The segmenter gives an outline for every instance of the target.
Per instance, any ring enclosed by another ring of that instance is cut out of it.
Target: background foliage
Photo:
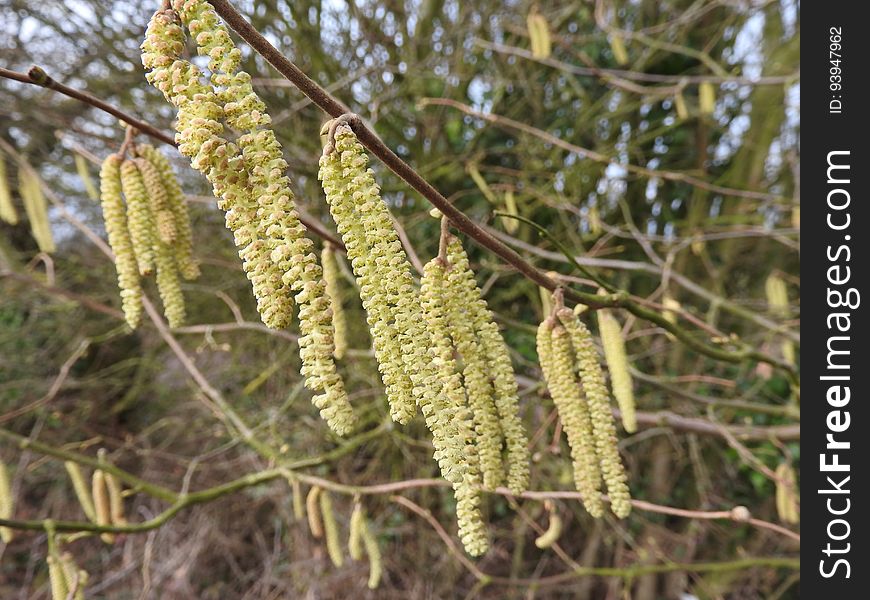
[[[552,57],[535,61],[528,52],[527,2],[269,0],[235,3],[257,28],[308,74],[369,121],[384,141],[464,211],[536,264],[587,290],[594,290],[554,244],[525,223],[512,232],[494,214],[512,191],[520,214],[544,227],[600,276],[658,308],[666,296],[680,302],[683,326],[708,341],[733,336],[777,357],[785,339],[799,339],[799,28],[796,2],[706,0],[545,3],[537,7],[552,32]],[[70,544],[78,563],[92,573],[88,597],[125,598],[431,597],[676,598],[683,592],[702,598],[799,597],[796,571],[765,566],[699,571],[682,567],[632,577],[636,566],[796,556],[797,542],[776,532],[726,520],[693,519],[636,510],[627,521],[592,521],[573,500],[554,502],[566,523],[558,552],[537,550],[532,542],[548,516],[541,500],[488,497],[493,549],[475,565],[486,574],[519,580],[510,585],[485,584],[448,551],[429,523],[381,493],[365,498],[385,556],[385,578],[378,592],[365,592],[366,566],[357,562],[336,570],[303,524],[294,520],[287,483],[280,479],[186,510],[159,529],[105,545],[90,536]],[[99,205],[88,198],[74,167],[74,151],[97,162],[120,145],[124,131],[112,117],[51,91],[6,80],[0,84],[0,135],[38,171],[57,201],[49,211],[59,252],[40,257],[25,223],[0,226],[0,428],[92,456],[103,446],[117,466],[170,489],[201,489],[265,468],[275,461],[247,446],[150,322],[131,335],[122,325],[113,266],[66,216],[103,236]],[[247,281],[205,181],[165,145],[189,195],[203,277],[184,286],[190,324],[172,333],[206,380],[255,431],[257,439],[293,460],[315,457],[305,473],[357,486],[438,476],[422,419],[403,429],[390,425],[358,298],[347,285],[353,351],[342,367],[365,438],[343,442],[328,433],[301,386],[294,331],[271,332],[261,328]],[[692,352],[650,324],[617,312],[625,326],[643,429],[621,441],[634,497],[662,505],[708,511],[746,505],[755,517],[776,523],[774,468],[785,459],[798,467],[798,388],[780,371],[755,362],[721,363]],[[0,0],[0,65],[22,72],[35,63],[66,84],[89,92],[169,132],[173,111],[144,80],[137,47],[157,2]],[[521,387],[523,417],[533,442],[532,490],[570,490],[570,464],[536,365],[533,330],[543,315],[539,289],[478,248],[467,243],[480,282],[510,344]],[[323,114],[243,45],[247,69],[270,108],[304,211],[333,231],[316,177]],[[17,518],[82,518],[60,462],[2,441],[0,454],[13,471]],[[22,532],[0,551],[0,597],[46,598],[45,534]],[[425,202],[378,165],[374,165],[395,215],[423,263],[437,251],[437,228]],[[432,487],[401,492],[453,531],[450,490]],[[765,280],[774,272],[787,281],[791,304],[786,314],[774,314],[765,298]],[[126,503],[131,520],[145,520],[166,507],[162,502],[137,493]],[[708,77],[717,93],[713,114],[701,114],[698,79]],[[577,565],[623,569],[610,578],[572,574]],[[340,526],[346,531],[353,495],[335,496]],[[617,64],[613,37],[624,40],[629,62]],[[689,115],[677,115],[675,95],[684,97]],[[6,156],[15,197],[14,163]],[[478,171],[492,197],[471,176]]]

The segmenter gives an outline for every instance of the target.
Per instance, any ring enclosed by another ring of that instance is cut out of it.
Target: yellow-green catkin
[[[527,490],[529,479],[529,459],[528,440],[519,413],[519,404],[516,380],[508,348],[481,293],[469,264],[468,258],[459,239],[450,235],[447,239],[447,257],[450,264],[448,276],[448,288],[465,307],[478,340],[486,363],[486,370],[492,382],[494,404],[498,413],[499,423],[506,447],[507,484],[513,493],[519,494]]]
[[[712,83],[708,82],[703,82],[699,84],[699,108],[702,115],[712,115],[714,111],[715,107],[716,92]]]
[[[610,37],[610,43],[611,51],[617,64],[621,66],[626,65],[629,61],[628,53],[621,35],[613,32]]]
[[[84,590],[88,580],[88,576],[87,572],[79,568],[75,563],[71,553],[65,551],[60,557],[59,561],[62,568],[63,575],[67,590],[67,599],[72,594],[72,600],[85,600]]]
[[[365,519],[365,515],[361,503],[357,502],[354,506],[351,516],[349,526],[348,551],[352,560],[357,561],[362,559],[363,555],[363,543],[362,538],[363,534],[363,530],[367,525]]]
[[[407,328],[412,323],[415,330],[420,330],[419,307],[413,287],[407,287],[410,276],[404,251],[388,233],[395,234],[371,171],[367,170],[364,150],[349,127],[337,127],[333,148],[328,144],[320,161],[319,175],[331,213],[341,235],[357,281],[372,337],[375,355],[385,388],[392,418],[399,423],[407,423],[416,412],[415,401],[424,389],[422,380],[418,385],[413,381],[411,369],[406,368],[418,356],[419,346],[426,342],[425,337],[415,340]],[[407,305],[412,305],[411,314],[402,314]],[[411,296],[403,301],[398,290]],[[417,311],[412,307],[417,302]]]
[[[348,347],[347,332],[347,318],[342,303],[342,297],[340,281],[341,275],[335,248],[327,241],[322,248],[321,260],[326,288],[326,292],[330,298],[332,310],[332,316],[335,340],[334,347],[334,355],[336,359],[342,359]]]
[[[790,524],[795,524],[799,522],[799,517],[797,487],[795,471],[788,462],[783,462],[778,465],[775,474],[777,478],[776,487],[776,505],[779,518],[782,522]]]
[[[159,241],[168,244],[173,244],[176,239],[175,217],[169,206],[168,195],[161,175],[149,160],[139,157],[134,160],[139,169],[146,189]]]
[[[323,522],[321,518],[319,498],[323,490],[318,486],[313,486],[309,491],[306,497],[306,512],[308,520],[309,528],[313,537],[318,538],[323,537],[324,531]]]
[[[434,363],[437,367],[443,384],[442,392],[434,406],[423,411],[433,435],[433,441],[442,475],[453,484],[457,508],[458,534],[467,552],[475,557],[483,554],[489,547],[486,528],[481,511],[481,477],[478,452],[473,435],[473,417],[469,411],[460,373],[454,359],[454,351],[448,318],[447,288],[445,266],[441,258],[437,257],[425,265],[421,289],[422,306],[427,326],[431,333],[434,352]]]
[[[105,481],[109,497],[110,513],[112,524],[116,526],[124,526],[128,524],[125,514],[123,494],[121,483],[113,474],[105,473]]]
[[[634,433],[637,429],[635,400],[633,390],[633,384],[629,369],[629,364],[621,327],[616,319],[609,310],[599,309],[597,313],[598,325],[605,357],[610,373],[612,391],[620,410],[623,426],[628,433]]]
[[[142,47],[143,65],[151,71],[145,76],[179,109],[177,126],[179,149],[211,182],[234,236],[245,271],[252,284],[262,321],[272,329],[289,326],[294,300],[299,307],[301,369],[307,387],[316,392],[311,400],[331,429],[341,436],[353,431],[354,415],[333,359],[334,338],[331,311],[321,268],[298,215],[286,171],[287,167],[263,104],[251,88],[249,75],[238,70],[240,54],[210,4],[202,0],[175,0],[175,10],[160,10],[151,18]],[[181,58],[185,40],[180,20],[188,26],[200,54],[209,56],[212,81],[218,89],[203,81],[200,69]],[[221,120],[242,133],[237,146],[221,136],[226,132]]]
[[[52,593],[52,600],[67,600],[69,594],[69,590],[67,586],[67,580],[62,563],[59,556],[51,554],[47,558],[47,563],[48,567],[51,593]]]
[[[14,503],[8,470],[4,462],[0,459],[0,518],[7,519],[11,519],[14,509]],[[7,527],[0,527],[0,540],[7,544],[13,539],[14,535],[13,530]]]
[[[147,276],[153,274],[155,261],[155,227],[148,196],[142,176],[135,161],[127,159],[122,162],[120,169],[121,186],[127,203],[127,224],[140,275]]]
[[[769,275],[765,282],[765,289],[768,306],[771,312],[775,315],[782,318],[787,317],[789,313],[789,304],[787,288],[785,281],[778,275],[774,273]]]
[[[94,501],[95,513],[95,524],[103,526],[111,525],[112,517],[110,500],[104,472],[100,470],[96,470],[93,474],[92,479],[92,496]],[[114,542],[115,536],[111,533],[103,533],[100,537],[103,542],[110,544]]]
[[[604,513],[600,492],[601,475],[595,446],[589,410],[575,376],[573,367],[574,359],[569,336],[563,326],[548,318],[539,327],[537,337],[537,351],[546,382],[558,412],[571,449],[575,484],[581,495],[584,506],[593,517],[600,518]]]
[[[84,513],[91,522],[95,522],[96,518],[96,514],[92,497],[80,467],[77,463],[70,461],[65,461],[64,465],[72,483],[75,494]]]
[[[168,205],[174,219],[173,223],[176,236],[174,247],[176,259],[182,277],[187,280],[194,280],[200,275],[199,265],[194,256],[192,227],[183,192],[168,160],[164,155],[150,144],[136,144],[136,152],[149,162],[156,169],[159,174],[165,190]]]
[[[332,503],[331,495],[327,492],[320,493],[320,506],[327,551],[334,566],[341,567],[344,563],[338,528]]]
[[[379,585],[383,570],[383,563],[382,556],[377,539],[364,519],[361,533],[365,549],[369,559],[369,576],[367,584],[370,589],[376,589]]]
[[[80,154],[76,153],[74,155],[74,160],[78,176],[81,180],[87,194],[89,198],[93,201],[99,200],[99,194],[90,175],[88,164],[86,158]]]
[[[4,221],[10,225],[14,225],[18,223],[18,215],[12,200],[11,190],[9,184],[4,153],[0,152],[0,220]]]
[[[599,463],[601,475],[606,485],[611,504],[612,511],[620,518],[625,518],[631,511],[630,495],[625,468],[618,451],[616,429],[610,406],[610,401],[603,374],[591,333],[570,309],[562,308],[556,314],[569,336],[575,357],[576,367],[589,412],[595,448]]]
[[[138,267],[127,223],[126,211],[121,194],[120,168],[122,160],[118,154],[111,154],[103,161],[100,173],[101,203],[104,221],[109,243],[115,256],[115,264],[125,320],[131,328],[136,328],[141,320],[142,306],[142,291],[140,285]]]
[[[548,22],[545,17],[536,11],[532,11],[527,18],[527,26],[531,44],[531,49],[533,57],[541,59],[548,58],[551,53],[551,41]]]
[[[24,166],[19,171],[19,179],[20,193],[30,225],[32,235],[42,253],[54,253],[56,248],[49,222],[46,201],[38,175],[30,166]]]
[[[536,539],[535,542],[536,547],[540,549],[545,549],[551,547],[559,538],[562,532],[563,526],[562,520],[555,510],[551,510],[549,513],[549,521],[547,530]]]
[[[305,518],[305,502],[302,495],[301,485],[297,477],[290,477],[289,480],[292,492],[292,502],[294,518],[295,520],[300,521]]]

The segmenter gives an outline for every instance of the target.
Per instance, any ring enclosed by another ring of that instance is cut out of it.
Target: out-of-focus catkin
[[[338,527],[332,503],[331,495],[327,492],[321,492],[320,497],[320,507],[327,551],[334,566],[339,567],[343,565],[343,557],[339,535]]]
[[[84,590],[88,580],[88,576],[87,572],[77,566],[74,561],[72,554],[67,551],[60,555],[59,560],[62,570],[67,592],[67,600],[72,593],[72,600],[85,600]]]
[[[625,344],[619,323],[608,309],[598,309],[597,314],[600,335],[605,357],[610,373],[612,391],[620,409],[623,426],[628,433],[634,433],[637,429],[635,400]]]
[[[119,526],[124,526],[128,524],[125,514],[124,503],[121,482],[113,475],[106,472],[105,479],[106,487],[108,492],[110,509],[110,514],[112,525]]]
[[[540,549],[545,549],[551,547],[558,540],[561,535],[563,526],[562,520],[554,508],[549,511],[549,521],[547,530],[535,540],[535,545]]]
[[[127,159],[122,162],[120,170],[121,185],[127,204],[127,220],[129,232],[140,275],[147,276],[153,273],[155,261],[155,227],[148,196],[142,176],[134,160]]]
[[[134,160],[141,174],[147,193],[158,239],[165,244],[173,244],[176,239],[175,217],[169,206],[168,194],[161,175],[150,161],[141,157]]]
[[[783,462],[778,465],[775,474],[777,478],[776,487],[776,505],[779,518],[785,523],[791,524],[795,524],[799,522],[799,517],[797,483],[795,472],[791,465],[787,462]]]
[[[11,519],[14,509],[14,504],[9,475],[5,462],[0,459],[0,518],[7,519]],[[3,542],[8,544],[13,538],[14,534],[12,529],[4,526],[0,526],[0,538]]]
[[[89,198],[93,201],[99,200],[99,195],[97,190],[90,175],[89,169],[86,158],[80,154],[76,153],[74,155],[74,160],[77,172],[82,183]]]
[[[323,523],[321,517],[319,500],[322,490],[319,486],[313,486],[309,491],[306,497],[306,512],[308,520],[309,528],[313,537],[317,538],[321,538],[324,532],[323,527]]]
[[[0,220],[4,221],[10,225],[14,225],[18,223],[18,215],[12,200],[11,190],[9,185],[5,159],[4,153],[0,152]]]
[[[369,558],[369,576],[367,584],[370,589],[376,589],[379,585],[383,570],[383,563],[382,556],[377,539],[365,520],[363,520],[363,525],[361,534],[366,552]]]
[[[570,309],[562,308],[557,311],[557,316],[568,334],[574,352],[576,367],[589,411],[595,448],[599,463],[600,471],[606,485],[613,512],[620,518],[625,518],[631,511],[630,496],[625,469],[618,451],[616,429],[610,406],[610,401],[603,375],[591,334],[588,329]]]
[[[74,492],[85,515],[91,522],[95,522],[96,518],[96,514],[92,497],[80,467],[77,463],[70,461],[65,461],[64,466],[67,471],[73,486]]]
[[[53,253],[56,249],[48,217],[47,205],[39,177],[35,171],[28,164],[19,169],[19,188],[31,229],[31,233],[41,252]]]
[[[361,559],[363,555],[363,547],[362,538],[363,528],[366,527],[364,512],[361,503],[357,502],[354,506],[350,520],[349,529],[348,548],[349,554],[352,560],[356,561]]]
[[[121,179],[120,170],[122,159],[118,154],[111,154],[103,161],[100,173],[101,204],[104,221],[109,243],[115,256],[115,264],[125,320],[131,328],[136,328],[141,320],[142,306],[142,292],[139,280],[138,266],[127,223],[126,211],[121,194]]]
[[[107,526],[112,524],[111,502],[110,500],[104,472],[98,469],[94,471],[92,478],[92,494],[95,510],[95,524],[103,526]],[[115,538],[114,534],[110,533],[103,533],[100,537],[103,542],[109,544],[113,543]]]
[[[330,298],[332,310],[332,318],[335,338],[334,342],[334,355],[336,359],[342,359],[348,347],[347,332],[347,318],[343,307],[340,281],[341,275],[335,248],[328,242],[323,245],[321,260],[326,288],[326,292]]]

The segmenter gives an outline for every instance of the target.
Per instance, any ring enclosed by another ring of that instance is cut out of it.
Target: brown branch
[[[13,71],[0,67],[0,76],[17,81],[34,85],[55,91],[106,112],[125,122],[141,132],[168,145],[177,146],[172,137],[153,126],[103,101],[89,93],[74,89],[59,82],[50,77],[41,67],[34,66],[26,74]]]

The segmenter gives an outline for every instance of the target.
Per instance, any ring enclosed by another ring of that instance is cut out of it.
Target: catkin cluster
[[[626,473],[617,449],[616,431],[604,378],[590,332],[571,310],[561,306],[561,297],[555,300],[555,312],[541,323],[538,330],[537,341],[539,360],[550,392],[558,411],[569,442],[574,469],[575,485],[581,493],[586,510],[596,518],[604,515],[600,492],[602,480],[606,486],[614,514],[621,518],[627,517],[631,509]]]
[[[140,144],[133,149],[135,156],[129,159],[117,154],[109,155],[102,164],[100,175],[101,204],[108,238],[114,253],[123,310],[128,323],[133,329],[139,325],[142,309],[142,291],[140,278],[156,274],[157,286],[170,327],[180,326],[185,318],[185,306],[179,278],[192,279],[199,275],[199,268],[193,256],[191,229],[188,215],[180,188],[165,157],[150,145]]]
[[[268,327],[283,328],[291,323],[294,301],[299,306],[300,352],[307,387],[317,392],[312,400],[331,429],[342,436],[353,429],[354,415],[334,362],[334,333],[331,310],[321,268],[295,207],[281,147],[270,127],[271,120],[262,101],[252,89],[249,75],[238,68],[241,54],[210,4],[202,0],[174,0],[172,9],[160,10],[151,18],[142,47],[142,61],[148,72],[146,77],[178,110],[176,139],[180,150],[209,179],[233,236],[252,286],[262,320]],[[210,78],[206,79],[198,67],[182,57],[186,36],[182,26],[186,26],[200,55],[209,57]],[[235,142],[228,140],[234,130],[240,134]]]

